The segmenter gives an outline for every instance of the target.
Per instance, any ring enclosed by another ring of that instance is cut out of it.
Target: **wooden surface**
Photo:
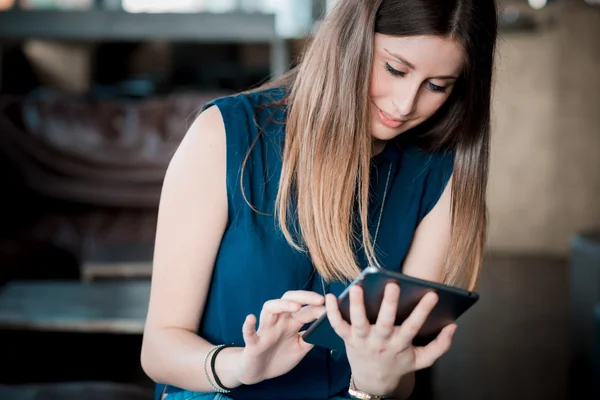
[[[90,248],[88,252],[85,256],[81,268],[81,276],[84,281],[91,281],[97,278],[151,278],[154,245],[154,241],[148,242],[131,242],[103,243]]]
[[[11,282],[0,290],[0,328],[53,331],[106,333],[124,333],[139,334],[143,332],[149,296],[150,286],[149,281],[141,281],[95,282],[91,283],[79,282],[46,282]]]
[[[117,263],[89,263],[82,267],[81,273],[83,281],[93,281],[94,279],[105,278],[150,278],[152,271],[152,264],[149,262],[121,262]]]

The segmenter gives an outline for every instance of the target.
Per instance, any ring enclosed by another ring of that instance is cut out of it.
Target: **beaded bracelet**
[[[228,393],[232,391],[232,389],[225,387],[221,382],[218,377],[216,373],[215,365],[216,363],[215,361],[217,356],[219,352],[226,348],[231,347],[237,347],[233,344],[224,344],[217,347],[212,355],[211,364],[211,368],[212,374],[216,384],[222,391],[222,393]]]
[[[225,393],[229,393],[229,391],[218,387],[216,386],[215,385],[209,375],[208,370],[208,361],[211,355],[212,354],[216,351],[222,347],[226,346],[224,345],[216,345],[208,351],[205,357],[204,362],[204,374],[207,381],[215,392],[224,394]],[[212,371],[213,375],[214,376],[215,376],[214,371],[214,366]]]

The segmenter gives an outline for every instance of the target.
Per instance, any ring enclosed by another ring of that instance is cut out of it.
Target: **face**
[[[376,34],[370,88],[372,137],[380,141],[386,141],[418,125],[433,115],[446,101],[453,89],[455,82],[461,73],[464,65],[464,54],[460,45],[451,39],[433,36],[395,37]]]

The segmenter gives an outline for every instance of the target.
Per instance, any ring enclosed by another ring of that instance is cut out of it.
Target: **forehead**
[[[387,57],[394,59],[389,53],[398,55],[415,66],[417,72],[432,76],[439,75],[455,75],[460,73],[464,65],[464,51],[461,45],[451,38],[435,36],[416,36],[398,37],[376,34],[375,37],[375,51],[378,56]]]

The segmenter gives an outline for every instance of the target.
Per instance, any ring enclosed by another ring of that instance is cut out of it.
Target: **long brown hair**
[[[431,35],[451,37],[463,46],[466,56],[466,66],[451,95],[442,108],[426,122],[404,134],[415,134],[423,148],[434,151],[448,149],[455,152],[452,193],[452,234],[443,279],[445,283],[475,288],[478,281],[487,229],[486,197],[489,151],[490,102],[494,51],[497,32],[496,6],[494,0],[338,0],[337,4],[321,24],[317,33],[305,50],[297,66],[284,76],[257,88],[285,87],[287,95],[283,102],[288,106],[282,171],[276,205],[279,224],[287,241],[296,249],[308,252],[317,271],[326,279],[352,279],[360,273],[354,250],[357,237],[354,227],[359,224],[362,235],[362,245],[369,263],[378,266],[369,232],[367,218],[371,153],[369,90],[375,33],[393,36]],[[353,212],[358,206],[358,216]]]

